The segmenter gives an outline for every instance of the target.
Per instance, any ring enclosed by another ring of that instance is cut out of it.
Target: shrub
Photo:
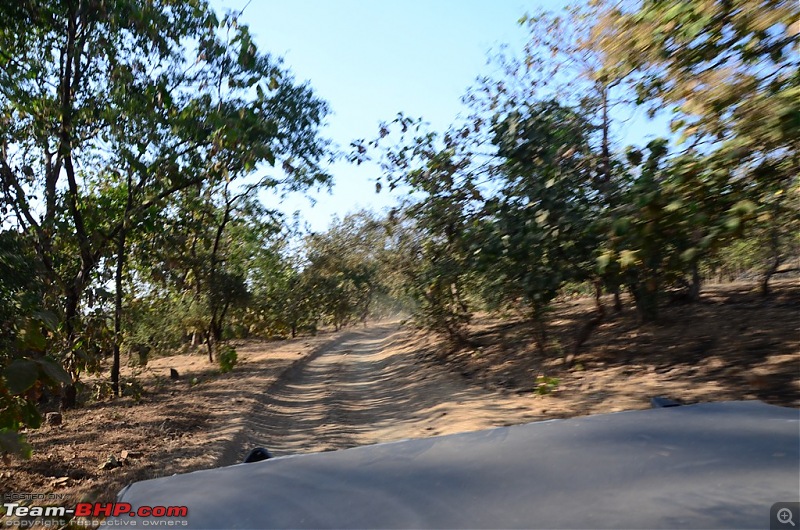
[[[237,353],[234,347],[230,345],[223,345],[220,349],[217,355],[221,373],[226,373],[232,370],[237,363],[238,359]]]
[[[560,382],[558,378],[541,375],[536,378],[536,392],[540,395],[545,395],[550,393],[555,390],[558,386]]]

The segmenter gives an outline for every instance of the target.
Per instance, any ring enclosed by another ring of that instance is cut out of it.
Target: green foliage
[[[540,103],[506,117],[496,125],[494,142],[498,147],[498,155],[504,159],[500,180],[503,184],[495,198],[489,201],[484,211],[488,214],[478,230],[480,242],[476,262],[485,280],[485,297],[498,303],[511,303],[522,297],[533,320],[541,321],[549,304],[567,281],[578,282],[588,279],[591,274],[591,257],[598,240],[593,229],[595,213],[592,202],[598,191],[592,188],[592,155],[588,140],[592,127],[575,112],[552,101]]]
[[[382,312],[384,308],[377,305],[378,295],[390,293],[389,276],[386,272],[386,264],[389,259],[387,248],[388,233],[383,222],[370,213],[361,211],[348,215],[341,220],[335,219],[327,231],[319,234],[310,234],[305,241],[305,251],[307,262],[301,275],[300,288],[306,292],[312,306],[318,309],[318,317],[338,328],[354,321],[365,324],[374,314]]]
[[[542,375],[536,376],[536,388],[535,392],[540,395],[546,395],[552,392],[557,389],[560,382],[558,378]]]
[[[330,181],[320,164],[331,148],[318,131],[329,109],[305,83],[298,83],[280,61],[258,50],[245,26],[232,14],[219,21],[206,2],[123,0],[96,8],[81,2],[43,2],[3,3],[0,10],[0,205],[5,229],[0,234],[0,362],[5,375],[1,394],[10,400],[3,407],[8,444],[15,444],[13,431],[34,423],[26,396],[54,377],[65,387],[63,406],[68,406],[82,372],[97,370],[108,355],[113,354],[112,383],[117,386],[121,345],[168,348],[188,330],[201,331],[210,343],[219,340],[231,316],[249,302],[248,265],[262,249],[265,226],[275,233],[273,216],[252,199],[260,189],[281,187],[298,191]],[[238,181],[261,164],[283,166],[284,178],[268,176],[246,187]],[[53,358],[70,376],[62,377],[45,358]],[[45,325],[32,322],[47,314]]]
[[[58,320],[55,314],[41,310],[43,288],[37,276],[34,257],[25,243],[24,236],[14,231],[1,231],[0,237],[0,454],[12,453],[28,458],[32,450],[24,436],[17,432],[24,427],[36,428],[41,422],[41,417],[35,404],[41,393],[69,380],[61,366],[46,354],[49,342],[53,341],[58,329]]]
[[[139,402],[143,397],[145,393],[145,388],[140,382],[135,379],[131,379],[124,381],[121,385],[121,394],[124,396],[131,397],[135,402]]]
[[[796,140],[800,132],[800,109],[797,96],[800,92],[797,21],[800,11],[796,2],[738,1],[728,2],[714,1],[673,4],[646,0],[631,12],[622,5],[602,12],[594,29],[599,48],[604,52],[605,72],[635,76],[639,102],[651,109],[672,108],[672,131],[680,132],[685,151],[674,159],[673,182],[669,183],[671,200],[665,207],[686,217],[673,221],[684,226],[684,233],[693,233],[678,251],[684,260],[696,263],[745,233],[747,228],[770,235],[764,238],[774,271],[782,260],[779,242],[797,230],[798,203],[785,200],[797,186],[799,170]]]
[[[800,193],[797,139],[800,135],[797,2],[743,1],[605,3],[522,17],[530,38],[518,55],[499,56],[499,77],[484,77],[465,98],[473,114],[439,134],[401,113],[369,143],[355,142],[352,160],[362,163],[377,151],[384,171],[375,190],[404,188],[410,197],[384,218],[363,211],[335,221],[326,232],[307,235],[299,249],[288,243],[299,231],[255,199],[263,189],[302,190],[331,182],[322,165],[332,146],[319,133],[329,108],[306,84],[298,83],[280,61],[258,50],[248,29],[234,13],[218,19],[205,2],[122,0],[95,10],[83,2],[6,2],[0,5],[0,242],[0,451],[30,454],[20,430],[42,422],[35,404],[44,391],[74,390],[84,372],[98,371],[112,354],[112,392],[141,396],[134,382],[119,382],[119,351],[170,351],[200,337],[225,373],[234,367],[238,355],[225,339],[250,335],[285,336],[329,324],[337,328],[409,308],[419,323],[460,343],[475,310],[519,310],[536,323],[539,347],[554,347],[545,334],[549,306],[561,291],[581,286],[631,291],[642,321],[655,320],[665,292],[680,286],[698,297],[703,274],[733,275],[756,271],[767,295],[769,279],[800,249]],[[677,143],[662,139],[623,149],[614,139],[632,95],[652,113],[670,112]],[[559,380],[538,378],[537,392],[552,392]],[[269,166],[264,176],[244,181],[255,169]]]
[[[131,343],[157,345],[163,350],[175,349],[190,337],[201,338],[213,349],[215,344],[225,339],[226,331],[234,327],[240,330],[257,329],[264,321],[257,316],[269,302],[261,297],[271,297],[276,294],[262,289],[284,266],[278,254],[281,219],[247,195],[252,189],[234,192],[227,186],[204,190],[189,190],[176,196],[175,203],[179,208],[174,215],[162,215],[162,230],[148,239],[140,250],[132,255],[131,266],[149,284],[145,290],[134,284],[131,289],[142,292],[130,301],[132,317],[129,324]]]
[[[475,289],[476,276],[471,266],[471,242],[468,233],[475,219],[482,197],[473,175],[468,170],[471,164],[471,157],[462,140],[468,136],[468,130],[453,128],[441,136],[425,130],[421,120],[413,120],[401,114],[391,125],[385,125],[381,132],[381,139],[390,134],[389,127],[400,129],[400,138],[396,145],[384,148],[382,162],[390,188],[407,187],[414,198],[406,203],[401,211],[395,210],[389,217],[390,237],[396,253],[396,277],[403,288],[394,290],[411,302],[419,325],[443,334],[456,343],[464,341],[464,328],[472,316],[471,299]],[[379,139],[370,144],[379,148]]]
[[[221,373],[226,373],[232,371],[238,360],[238,356],[234,347],[228,344],[222,346],[217,353],[217,358]]]
[[[544,326],[548,305],[565,285],[591,285],[618,293],[624,287],[630,290],[642,321],[657,320],[659,304],[668,290],[683,287],[695,300],[699,295],[703,269],[731,255],[727,248],[744,236],[761,239],[765,284],[791,251],[799,219],[796,151],[798,64],[790,50],[798,35],[790,26],[799,11],[789,3],[704,2],[681,5],[646,1],[627,12],[630,5],[593,2],[589,8],[569,8],[560,14],[541,12],[520,19],[531,35],[519,58],[506,50],[498,57],[500,77],[483,77],[466,98],[474,114],[442,134],[423,130],[422,121],[402,116],[381,127],[379,137],[368,143],[356,142],[352,158],[360,163],[378,151],[389,187],[408,186],[414,198],[396,215],[398,228],[406,224],[396,268],[404,272],[403,283],[415,302],[416,316],[428,327],[458,337],[474,307],[523,309],[537,324],[539,345],[548,344]],[[673,147],[667,139],[654,139],[645,146],[622,149],[613,142],[617,126],[611,116],[634,110],[627,101],[634,86],[640,102],[655,112],[665,107],[674,111],[673,130],[683,133],[683,143]],[[388,138],[397,142],[386,148]]]
[[[722,1],[671,3],[645,1],[634,11],[623,11],[624,7],[606,10],[596,25],[596,33],[603,33],[598,45],[605,52],[606,71],[634,71],[639,79],[639,100],[652,107],[676,105],[673,128],[682,131],[685,138],[707,138],[716,143],[715,148],[722,156],[733,155],[731,162],[737,165],[748,164],[767,156],[786,159],[791,153],[778,151],[791,148],[798,135],[797,107],[798,69],[796,24],[800,9],[795,2],[735,0],[731,2]]]
[[[12,346],[4,349],[0,356],[0,452],[17,454],[26,458],[30,456],[31,448],[27,443],[24,436],[18,434],[19,430],[26,427],[37,428],[41,423],[41,417],[36,404],[43,391],[48,390],[53,391],[61,385],[70,383],[71,379],[58,362],[45,354],[48,340],[46,335],[55,331],[50,327],[54,322],[53,315],[45,312],[37,312],[32,315],[20,317],[12,329],[15,339]]]
[[[406,284],[405,292],[416,302],[417,322],[424,327],[446,335],[454,342],[464,341],[464,328],[472,318],[472,311],[469,306],[472,277],[470,247],[467,230],[471,222],[470,207],[474,189],[468,181],[457,179],[457,163],[451,160],[449,153],[441,152],[436,154],[425,169],[410,174],[410,183],[420,191],[426,194],[424,199],[408,207],[405,214],[411,222],[400,240],[400,253],[404,255],[401,265]]]
[[[293,261],[283,257],[276,248],[275,251],[264,255],[254,267],[252,303],[245,314],[243,320],[252,334],[269,338],[277,336],[285,337],[290,335],[294,337],[303,327],[313,327],[315,316],[315,307],[312,293],[307,282],[307,277],[300,272]]]

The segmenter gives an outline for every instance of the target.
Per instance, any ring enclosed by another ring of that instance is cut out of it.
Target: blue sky
[[[299,80],[308,80],[317,93],[330,104],[332,111],[325,134],[345,149],[353,139],[375,137],[380,121],[391,121],[400,110],[408,116],[425,118],[435,130],[444,130],[464,109],[459,100],[477,76],[492,72],[486,61],[490,51],[505,43],[520,50],[526,34],[516,21],[523,15],[541,8],[558,11],[567,1],[524,2],[516,0],[281,0],[218,0],[211,1],[218,14],[247,7],[240,20],[248,25],[260,50],[284,57],[286,65]],[[372,165],[357,166],[342,162],[331,167],[335,182],[331,193],[324,191],[309,194],[316,203],[299,194],[290,195],[279,207],[290,214],[298,209],[313,231],[325,230],[333,215],[342,216],[361,207],[380,209],[395,203],[397,197],[386,192],[376,194],[374,185],[379,169]],[[268,207],[278,207],[278,197],[264,196]]]
[[[391,1],[345,0],[252,0],[248,6],[246,0],[213,0],[212,5],[221,16],[226,10],[239,10],[247,6],[240,20],[248,25],[260,49],[284,57],[286,66],[301,80],[308,80],[317,93],[330,104],[333,114],[328,120],[327,135],[344,148],[355,138],[374,138],[379,122],[392,120],[400,110],[409,116],[422,116],[436,129],[445,129],[463,109],[459,99],[477,76],[488,71],[486,61],[489,50],[503,43],[521,43],[525,32],[516,24],[519,17],[539,6],[558,10],[566,1],[534,3],[511,0],[413,0]],[[315,205],[299,194],[288,197],[280,208],[289,213],[299,209],[313,230],[325,230],[334,214],[341,216],[360,207],[378,209],[395,203],[396,197],[386,192],[376,195],[374,182],[379,169],[371,165],[355,166],[344,162],[333,165],[334,185],[331,195],[326,191],[310,194],[316,201]],[[265,197],[268,206],[277,206],[278,198]]]

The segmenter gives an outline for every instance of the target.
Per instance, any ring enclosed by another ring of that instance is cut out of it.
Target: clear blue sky
[[[248,6],[246,0],[211,0],[219,16],[228,10],[240,10],[247,5],[241,20],[249,26],[259,49],[284,57],[286,66],[301,80],[308,80],[320,96],[329,102],[332,111],[325,134],[345,149],[354,138],[375,138],[379,122],[392,120],[400,110],[411,117],[421,116],[431,123],[434,130],[444,130],[464,109],[459,100],[478,75],[491,72],[486,62],[490,50],[506,43],[519,50],[526,34],[516,21],[524,14],[542,8],[559,10],[567,1],[525,2],[517,0],[252,0]],[[397,198],[385,192],[376,195],[374,181],[380,169],[372,165],[356,166],[342,162],[331,167],[334,178],[333,192],[310,193],[317,203],[312,207],[309,199],[296,195],[288,197],[280,207],[288,213],[298,210],[314,231],[325,230],[334,214],[341,216],[362,206],[377,209],[393,204]],[[265,197],[268,206],[277,207],[278,198]]]

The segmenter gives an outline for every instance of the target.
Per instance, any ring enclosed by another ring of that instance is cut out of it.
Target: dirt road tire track
[[[265,429],[264,416],[275,403],[274,396],[282,394],[289,385],[303,377],[304,372],[310,364],[323,355],[338,351],[344,343],[363,337],[366,333],[360,330],[346,332],[325,343],[320,345],[313,349],[306,355],[296,360],[273,381],[268,384],[264,389],[260,399],[256,403],[247,413],[243,425],[229,442],[218,457],[218,466],[223,466],[241,463],[246,455],[254,448],[266,445],[272,445],[266,442],[280,432],[270,429]],[[396,324],[387,327],[375,328],[370,332],[385,329],[387,333],[396,330]],[[275,452],[274,446],[268,448],[271,452]]]
[[[250,450],[256,447],[267,447],[275,456],[342,449],[362,445],[438,435],[537,420],[522,398],[503,395],[471,385],[453,374],[420,362],[418,352],[408,346],[410,333],[394,323],[347,332],[296,361],[266,388],[217,464],[224,465],[239,463]]]

